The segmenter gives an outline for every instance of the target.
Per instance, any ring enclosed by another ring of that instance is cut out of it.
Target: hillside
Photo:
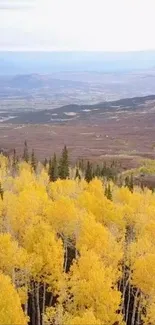
[[[60,123],[68,121],[73,121],[96,120],[100,120],[111,117],[111,118],[116,119],[123,113],[124,115],[137,112],[139,114],[150,113],[154,113],[155,95],[149,95],[151,96],[129,98],[121,99],[122,100],[104,102],[92,105],[68,105],[60,107],[50,110],[22,110],[17,110],[15,109],[11,111],[11,117],[10,115],[10,111],[6,109],[0,112],[0,118],[2,123],[6,121],[17,124],[18,122],[23,124],[28,123],[33,124],[56,123]]]
[[[21,152],[26,138],[31,148],[35,148],[37,155],[41,158],[51,155],[54,151],[58,153],[64,144],[68,146],[72,160],[82,157],[102,161],[107,156],[115,156],[120,160],[126,161],[125,167],[134,167],[140,157],[155,157],[155,95],[145,97],[123,99],[119,101],[111,102],[106,102],[89,106],[71,105],[58,108],[54,110],[32,111],[21,111],[17,110],[12,112],[0,112],[1,119],[0,128],[0,147],[9,150],[16,147]]]

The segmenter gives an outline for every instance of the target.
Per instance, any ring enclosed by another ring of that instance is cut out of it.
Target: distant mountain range
[[[155,51],[127,52],[122,53],[102,52],[35,52],[28,52],[0,51],[0,74],[3,75],[35,73],[50,73],[64,71],[90,71],[113,72],[119,72],[136,70],[143,69],[149,69],[155,67]]]

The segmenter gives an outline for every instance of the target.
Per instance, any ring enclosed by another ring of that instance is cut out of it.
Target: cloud
[[[36,0],[0,0],[0,10],[15,10],[30,9],[35,7],[36,5]]]
[[[91,50],[114,51],[142,50],[147,49],[155,49],[155,41],[154,37],[155,23],[154,17],[155,7],[155,0],[0,0],[0,8],[5,5],[6,10],[0,10],[0,49],[35,49],[50,50],[54,49],[61,50]],[[33,8],[30,10],[26,9]]]

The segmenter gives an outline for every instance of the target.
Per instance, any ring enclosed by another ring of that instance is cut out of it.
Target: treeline
[[[83,178],[89,183],[94,177],[106,179],[107,181],[111,181],[115,182],[119,187],[124,185],[128,187],[132,191],[134,186],[134,182],[133,175],[128,175],[122,178],[121,173],[121,162],[113,160],[108,163],[105,161],[99,164],[92,163],[83,159],[81,159],[77,162],[75,166],[71,166],[67,147],[65,145],[60,156],[61,157],[57,157],[56,153],[49,159],[45,158],[43,162],[44,167],[48,172],[49,177],[49,181],[55,181],[58,179],[66,179],[70,178],[79,179],[79,180]],[[13,153],[12,165],[14,172],[18,171],[18,163],[23,160],[31,165],[33,171],[37,172],[37,167],[39,162],[35,154],[34,149],[30,154],[27,142],[25,140],[24,146],[23,153],[22,157],[17,156],[15,149]]]
[[[134,181],[133,174],[128,175],[123,178],[120,172],[121,166],[120,162],[114,160],[108,164],[105,162],[99,165],[94,164],[89,161],[79,160],[75,166],[71,166],[68,151],[66,144],[63,149],[60,157],[57,157],[55,152],[53,157],[49,159],[45,158],[42,164],[47,172],[49,177],[49,182],[54,182],[61,178],[62,180],[69,179],[79,179],[77,180],[85,179],[88,183],[95,178],[106,180],[105,195],[108,199],[112,200],[112,195],[110,181],[114,182],[119,187],[126,186],[132,193],[134,189]],[[10,169],[13,176],[17,176],[19,169],[19,163],[23,161],[30,165],[33,172],[37,173],[38,166],[40,163],[38,160],[34,150],[30,153],[28,146],[27,141],[25,141],[23,150],[23,154],[21,157],[17,155],[16,150],[13,151],[13,155],[7,157],[8,159],[8,165]],[[0,195],[3,199],[3,188],[0,182]],[[141,185],[142,190],[145,188]]]

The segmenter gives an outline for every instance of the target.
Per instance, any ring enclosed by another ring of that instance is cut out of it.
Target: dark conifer
[[[29,161],[29,155],[27,141],[25,141],[24,144],[24,149],[23,156],[23,160],[28,163]]]
[[[108,184],[108,187],[106,184],[105,191],[105,195],[107,198],[108,199],[112,201],[112,194],[110,184]]]
[[[100,177],[101,176],[101,172],[100,167],[101,166],[97,165],[95,171],[95,175],[96,177]]]
[[[140,186],[142,190],[143,192],[144,190],[144,186],[143,181],[140,182]]]
[[[67,179],[69,176],[69,164],[68,155],[68,151],[66,146],[64,146],[64,149],[63,149],[61,158],[59,164],[59,177],[62,179]]]
[[[49,178],[50,182],[55,181],[58,179],[58,168],[56,155],[55,152],[52,160],[52,162],[50,158],[49,165]]]
[[[125,187],[129,187],[128,188],[132,193],[134,189],[134,184],[133,175],[132,173],[130,177],[128,176],[126,176],[125,181]]]
[[[12,173],[13,177],[17,175],[16,174],[18,169],[18,158],[16,154],[16,150],[14,149],[13,153],[12,162]]]
[[[45,158],[43,164],[46,169],[48,162],[47,158]]]
[[[51,178],[51,175],[52,171],[51,173],[52,167],[52,161],[50,157],[49,162],[48,172],[49,178],[49,182]]]
[[[89,183],[93,178],[93,172],[91,163],[88,161],[87,164],[85,175],[85,180]]]
[[[35,156],[34,149],[32,150],[31,159],[31,166],[33,171],[36,172],[37,168],[37,160]]]
[[[133,174],[131,174],[130,179],[130,183],[129,184],[130,188],[129,188],[132,193],[133,193],[134,187],[134,183]]]
[[[101,176],[106,177],[107,171],[106,161],[105,163],[104,161],[103,167],[101,171]]]
[[[81,176],[79,172],[79,169],[77,167],[76,170],[75,179],[77,179],[81,180]]]
[[[79,164],[79,169],[83,171],[84,171],[85,167],[84,164],[84,160],[82,159],[80,160],[78,166]]]
[[[16,151],[14,148],[13,155],[12,166],[15,167],[17,162]]]
[[[125,187],[128,187],[129,189],[129,184],[130,182],[128,174],[125,178]]]

